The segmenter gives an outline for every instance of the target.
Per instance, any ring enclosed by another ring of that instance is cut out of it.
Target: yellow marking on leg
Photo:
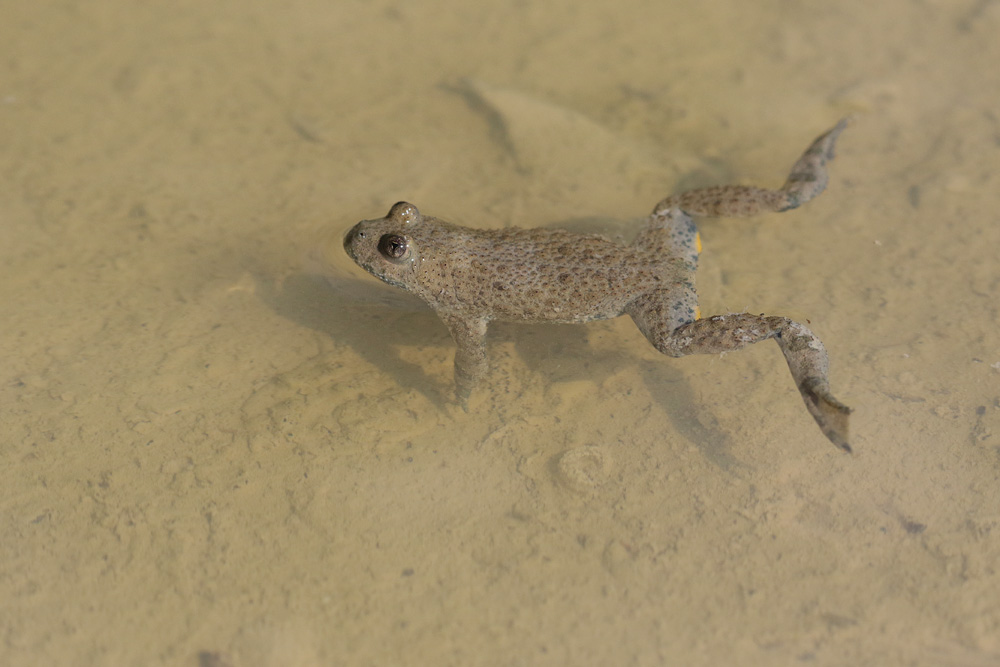
[[[702,251],[702,244],[700,236],[700,233],[696,232],[695,240],[696,244],[696,251],[699,255]]]
[[[701,315],[700,306],[696,306],[695,309],[695,319],[697,320],[701,319]]]

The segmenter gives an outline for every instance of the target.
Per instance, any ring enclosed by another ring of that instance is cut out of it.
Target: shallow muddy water
[[[0,663],[7,665],[555,665],[998,664],[1000,657],[1000,87],[1000,3],[985,1],[803,4],[779,0],[585,3],[180,2],[95,2],[8,3],[0,31],[0,410]],[[765,312],[808,322],[830,351],[832,391],[853,408],[851,456],[828,443],[807,414],[776,346],[768,342],[728,355],[668,359],[652,348],[627,317],[580,326],[495,324],[489,333],[491,372],[464,412],[453,403],[453,342],[433,312],[365,276],[342,252],[343,231],[405,198],[432,215],[477,227],[561,225],[628,239],[655,202],[671,192],[724,182],[778,186],[807,142],[848,114],[826,193],[798,210],[750,219],[699,219],[704,248],[698,277],[702,313]]]

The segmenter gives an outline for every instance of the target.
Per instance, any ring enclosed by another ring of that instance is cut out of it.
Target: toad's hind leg
[[[808,409],[823,432],[836,445],[849,453],[849,417],[851,410],[832,396],[829,389],[827,353],[821,341],[805,326],[784,317],[736,313],[681,323],[670,316],[667,306],[677,295],[671,290],[662,290],[642,296],[630,305],[626,310],[649,341],[660,351],[670,356],[677,357],[693,354],[712,354],[738,350],[748,345],[773,337],[781,349],[796,384]]]
[[[849,121],[845,118],[813,142],[794,165],[785,183],[780,189],[774,190],[750,186],[727,185],[698,189],[667,197],[654,207],[653,216],[658,215],[675,207],[693,215],[733,217],[745,217],[768,211],[779,212],[795,208],[817,196],[825,189],[828,178],[826,163],[833,159],[835,143]]]

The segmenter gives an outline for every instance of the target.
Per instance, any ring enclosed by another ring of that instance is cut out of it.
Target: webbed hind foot
[[[822,342],[805,326],[784,317],[734,313],[696,320],[671,328],[668,320],[663,318],[662,295],[652,294],[633,303],[627,311],[647,339],[660,351],[672,357],[678,357],[693,354],[715,354],[738,350],[755,343],[772,338],[778,343],[794,380],[808,410],[826,437],[842,451],[852,452],[849,442],[849,416],[852,410],[839,401],[830,393],[828,377],[828,357]]]

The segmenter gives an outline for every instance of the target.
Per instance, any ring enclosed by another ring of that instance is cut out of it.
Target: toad
[[[778,343],[807,408],[826,437],[844,451],[851,452],[848,432],[850,409],[829,392],[828,355],[821,341],[809,328],[786,317],[740,312],[702,318],[695,289],[695,274],[702,245],[692,216],[745,216],[793,209],[822,193],[828,181],[826,163],[834,157],[834,145],[846,125],[846,118],[814,141],[794,165],[785,184],[779,189],[732,185],[696,189],[665,198],[655,206],[634,242],[626,246],[598,235],[582,235],[554,229],[470,229],[422,214],[412,203],[397,202],[384,218],[361,221],[347,232],[343,244],[348,255],[363,268],[388,284],[407,290],[424,300],[446,324],[457,346],[454,373],[458,400],[465,407],[472,389],[487,374],[486,335],[490,321],[578,323],[629,315],[654,348],[671,357],[730,352],[770,338]]]

